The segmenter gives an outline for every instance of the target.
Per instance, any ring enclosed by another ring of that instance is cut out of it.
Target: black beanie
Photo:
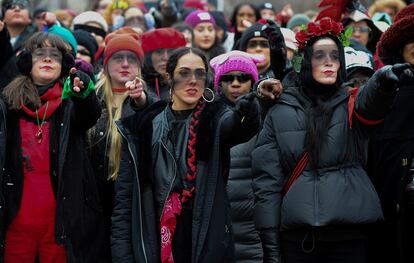
[[[98,48],[98,45],[95,39],[89,32],[82,30],[75,30],[73,33],[74,36],[78,44],[84,46],[89,52],[93,63],[94,57],[94,56]]]
[[[230,31],[229,25],[228,25],[224,16],[222,12],[218,11],[210,11],[209,13],[213,16],[216,22],[216,25],[223,29],[223,30],[227,32]]]
[[[248,28],[243,32],[241,37],[239,41],[239,49],[242,51],[246,51],[247,47],[247,44],[250,39],[256,37],[262,37],[267,38],[264,31],[262,30],[263,24],[254,24]]]

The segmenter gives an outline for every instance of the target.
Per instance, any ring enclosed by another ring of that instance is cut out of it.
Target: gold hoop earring
[[[215,97],[215,95],[212,89],[208,88],[205,88],[205,90],[209,90],[207,91],[211,92],[211,99],[207,99],[204,95],[204,94],[203,92],[202,97],[204,100],[205,101],[209,103],[213,102]]]

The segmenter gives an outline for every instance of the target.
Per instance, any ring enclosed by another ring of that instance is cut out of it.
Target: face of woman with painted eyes
[[[172,91],[173,93],[173,106],[172,106],[174,110],[181,110],[190,109],[194,108],[204,93],[205,83],[207,75],[206,69],[202,59],[199,56],[192,53],[188,53],[180,58],[175,69],[172,77],[173,87]]]
[[[333,85],[336,81],[338,72],[340,68],[339,53],[338,47],[332,39],[324,38],[317,41],[313,44],[313,52],[311,60],[312,66],[312,75],[314,80],[319,83],[325,85]]]
[[[35,84],[40,85],[45,85],[51,83],[59,78],[61,73],[62,65],[61,67],[62,59],[62,55],[60,51],[56,48],[52,47],[43,47],[35,49],[32,53],[32,65],[31,76]]]
[[[123,50],[117,52],[113,54],[109,60],[107,65],[113,88],[114,87],[124,87],[125,83],[136,78],[140,73],[140,61],[136,54],[130,51]]]

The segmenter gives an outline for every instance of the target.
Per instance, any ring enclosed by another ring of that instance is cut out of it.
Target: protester
[[[171,103],[162,101],[150,107],[142,113],[123,120],[118,123],[119,130],[124,139],[121,169],[116,184],[116,199],[112,222],[112,244],[113,262],[137,261],[172,262],[234,262],[234,251],[229,210],[225,185],[227,180],[229,163],[229,151],[231,146],[248,140],[254,135],[258,127],[258,108],[252,93],[238,99],[234,111],[218,100],[214,102],[210,91],[205,89],[209,65],[203,54],[198,49],[182,48],[173,53],[167,62],[167,71],[171,85]]]
[[[150,94],[158,99],[168,101],[170,96],[169,91],[170,87],[168,85],[166,77],[166,68],[167,62],[172,52],[177,48],[184,47],[186,44],[183,34],[172,28],[160,28],[143,34],[142,39],[142,46],[145,53],[143,75],[143,77],[147,85],[147,89]]]
[[[394,103],[389,113],[376,131],[371,142],[370,147],[368,170],[380,198],[385,218],[385,222],[374,229],[372,237],[369,241],[371,261],[376,262],[392,261],[398,263],[412,262],[414,258],[411,248],[414,238],[414,229],[412,223],[414,218],[413,207],[414,207],[412,190],[414,145],[412,114],[414,113],[413,101],[414,97],[413,90],[413,77],[402,73],[397,84],[399,90]],[[388,67],[398,65],[398,63],[409,63],[412,76],[414,64],[414,34],[411,29],[414,25],[414,3],[404,9],[398,14],[394,23],[382,36],[378,45],[379,57]]]
[[[392,103],[397,91],[396,81],[397,77],[407,66],[401,65],[386,68],[376,73],[366,87],[361,89],[356,97],[351,95],[342,85],[346,79],[344,51],[340,36],[343,29],[341,24],[328,18],[323,18],[319,21],[308,25],[306,30],[299,31],[296,36],[303,59],[297,68],[297,87],[286,87],[276,105],[268,113],[252,156],[254,178],[253,185],[255,196],[255,218],[256,226],[259,231],[264,251],[264,262],[367,262],[363,228],[368,224],[374,223],[383,218],[378,197],[364,169],[367,150],[366,146],[370,125],[384,118]],[[377,88],[376,83],[389,84]]]
[[[141,67],[143,59],[143,48],[135,43],[140,37],[132,28],[124,27],[108,35],[105,40],[106,44],[103,67],[104,71],[103,77],[96,85],[98,97],[101,103],[103,110],[101,116],[94,127],[88,131],[89,151],[91,161],[97,181],[98,190],[102,198],[103,214],[105,222],[105,241],[109,248],[110,240],[111,218],[115,193],[114,190],[114,180],[116,180],[119,171],[121,154],[121,137],[116,128],[114,121],[118,120],[123,117],[131,116],[134,112],[134,107],[140,107],[146,104],[146,96],[143,92],[143,83],[141,77]],[[107,259],[110,263],[111,258],[108,252]],[[138,97],[136,101],[133,99]]]
[[[217,56],[225,52],[225,51],[216,35],[216,25],[214,17],[209,13],[205,11],[197,10],[190,13],[185,19],[185,23],[189,25],[193,28],[194,36],[194,47],[201,49],[205,54],[208,61],[212,58]]]
[[[344,47],[345,57],[345,62],[347,73],[348,81],[353,84],[350,85],[358,88],[364,86],[371,76],[375,73],[373,65],[372,58],[366,52],[362,51],[358,51],[350,47]]]
[[[242,34],[247,28],[255,23],[260,19],[260,15],[259,11],[255,5],[248,3],[242,3],[237,5],[236,5],[232,14],[231,19],[231,24],[234,29],[235,36],[234,37],[234,44],[236,45]]]
[[[85,149],[84,138],[87,129],[94,125],[100,114],[101,109],[95,95],[93,84],[87,76],[74,68],[73,58],[67,44],[60,37],[45,33],[36,33],[25,43],[24,50],[19,56],[17,64],[21,74],[7,86],[3,92],[8,109],[7,116],[7,148],[5,169],[3,175],[3,193],[5,205],[5,262],[33,262],[38,254],[39,262],[99,262],[107,249],[102,242],[103,224],[100,202],[95,181]],[[69,73],[71,77],[65,80]]]
[[[232,147],[230,153],[230,162],[229,179],[227,187],[231,209],[231,217],[234,234],[235,250],[235,256],[236,262],[262,262],[262,248],[259,236],[255,228],[253,220],[253,193],[251,185],[252,181],[251,166],[251,152],[254,148],[256,137],[254,137],[247,142]],[[239,97],[252,92],[254,83],[258,80],[258,73],[256,64],[261,62],[264,58],[259,55],[251,55],[247,53],[238,51],[232,51],[212,59],[210,64],[215,73],[215,79],[216,87],[219,91],[221,96],[224,100],[231,108],[235,108],[235,103]]]
[[[261,19],[267,20],[268,19],[275,20],[276,16],[276,14],[274,6],[269,2],[265,2],[259,6],[259,10]]]

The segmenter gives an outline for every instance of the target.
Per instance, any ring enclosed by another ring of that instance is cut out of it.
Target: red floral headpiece
[[[309,40],[315,37],[326,35],[331,35],[337,37],[341,41],[344,46],[349,46],[349,36],[353,33],[347,31],[342,34],[343,28],[344,30],[342,23],[333,21],[330,17],[325,17],[315,22],[310,22],[307,26],[303,25],[301,30],[295,36],[297,41],[299,50],[303,50]]]

